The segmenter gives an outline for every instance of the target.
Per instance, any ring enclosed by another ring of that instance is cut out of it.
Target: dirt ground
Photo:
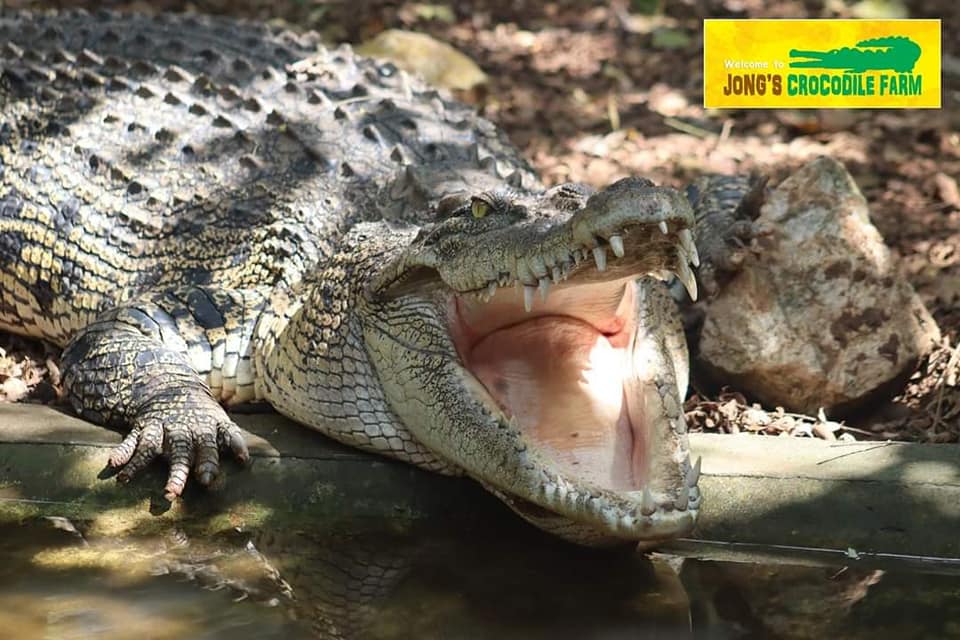
[[[960,439],[960,202],[960,4],[950,0],[920,0],[902,8],[877,0],[852,3],[841,0],[760,2],[753,0],[594,3],[579,1],[484,0],[468,3],[319,2],[315,0],[276,3],[265,0],[157,0],[150,2],[6,2],[17,7],[102,7],[148,11],[195,11],[286,22],[298,29],[317,29],[331,42],[361,42],[389,27],[428,33],[467,54],[490,76],[488,86],[461,96],[506,130],[549,183],[573,180],[602,185],[628,174],[644,175],[660,183],[680,186],[699,173],[761,171],[771,176],[771,185],[818,154],[829,154],[847,165],[870,204],[873,221],[900,259],[901,269],[928,306],[944,333],[944,344],[921,364],[902,393],[884,406],[841,425],[825,419],[760,410],[733,390],[716,397],[693,396],[687,406],[694,427],[726,431],[749,430],[761,433],[950,442]],[[873,17],[879,9],[884,17],[941,18],[943,26],[943,108],[939,110],[706,111],[702,107],[701,20],[706,17]],[[56,353],[28,341],[2,335],[0,347],[0,398],[50,401],[56,397]]]

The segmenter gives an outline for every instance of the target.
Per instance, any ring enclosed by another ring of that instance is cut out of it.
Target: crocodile
[[[219,476],[221,452],[247,460],[243,435],[225,409],[256,401],[341,442],[435,472],[472,477],[533,525],[583,545],[633,541],[647,546],[691,531],[701,508],[700,461],[691,462],[682,405],[688,381],[687,350],[675,303],[663,281],[674,276],[696,297],[695,208],[684,194],[640,177],[627,177],[598,190],[575,182],[547,188],[500,130],[463,105],[386,62],[357,57],[347,45],[326,49],[315,34],[220,18],[186,15],[0,12],[0,329],[61,346],[64,399],[85,419],[126,432],[107,463],[125,483],[160,456],[170,462],[165,494],[175,500],[189,479],[208,486]],[[722,267],[726,235],[722,223],[704,254]]]

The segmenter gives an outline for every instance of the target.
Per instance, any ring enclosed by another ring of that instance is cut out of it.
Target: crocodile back
[[[0,13],[0,327],[62,343],[104,309],[147,291],[186,285],[206,285],[224,289],[294,286],[306,272],[335,249],[339,238],[356,222],[385,220],[398,224],[419,223],[430,217],[433,203],[451,189],[483,189],[511,174],[537,183],[527,166],[491,124],[392,66],[356,57],[349,48],[323,49],[317,36],[224,19],[72,12],[60,14]]]

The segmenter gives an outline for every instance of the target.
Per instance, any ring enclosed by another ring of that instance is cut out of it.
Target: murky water
[[[960,638],[960,576],[930,575],[876,569],[712,562],[577,548],[554,540],[505,515],[503,522],[456,526],[434,523],[403,534],[300,531],[237,531],[211,539],[176,528],[123,539],[92,536],[82,522],[45,518],[0,528],[0,638],[47,639],[232,639],[307,638],[436,639],[821,638]]]

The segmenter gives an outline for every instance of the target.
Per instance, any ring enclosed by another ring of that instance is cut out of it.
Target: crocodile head
[[[654,542],[684,534],[693,527],[700,507],[699,464],[691,465],[681,404],[687,385],[687,352],[675,305],[659,280],[674,272],[695,297],[695,283],[688,263],[698,261],[690,230],[694,220],[691,207],[681,193],[630,177],[597,192],[571,183],[535,195],[508,189],[447,197],[437,205],[438,221],[421,229],[375,276],[368,288],[369,324],[364,336],[386,394],[405,427],[428,449],[473,477],[531,523],[583,544],[625,540]]]

